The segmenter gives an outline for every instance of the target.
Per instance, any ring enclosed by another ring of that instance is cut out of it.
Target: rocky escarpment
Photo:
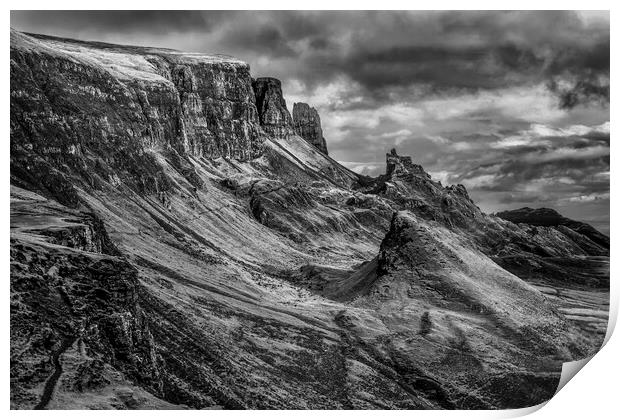
[[[14,407],[43,409],[64,407],[50,402],[68,399],[87,401],[89,394],[98,394],[103,398],[91,408],[136,407],[154,407],[165,408],[170,405],[153,396],[162,392],[161,374],[153,340],[144,311],[139,304],[139,283],[136,269],[125,260],[111,243],[102,224],[91,215],[70,210],[24,190],[13,188],[11,195],[11,293],[11,400]],[[144,390],[131,386],[131,381],[140,384]],[[116,385],[118,392],[111,390]]]
[[[256,79],[251,83],[254,91],[260,124],[266,132],[272,136],[279,137],[287,137],[293,134],[293,122],[282,93],[281,83],[279,79],[265,77]]]
[[[398,155],[394,149],[386,155],[386,174],[371,180],[366,180],[356,189],[365,194],[377,195],[390,200],[399,210],[408,210],[427,220],[439,222],[444,226],[461,231],[480,247],[490,256],[499,258],[524,252],[537,258],[556,257],[573,255],[594,256],[607,256],[609,250],[607,237],[585,224],[561,217],[557,212],[540,211],[524,212],[532,217],[526,217],[523,210],[502,213],[495,216],[486,215],[476,206],[463,185],[442,186],[440,182],[434,181],[428,173],[419,165],[413,163],[411,157]],[[534,217],[533,214],[545,214],[550,217]],[[505,221],[512,219],[517,225]]]
[[[295,103],[293,107],[293,123],[297,134],[322,152],[328,155],[326,141],[323,135],[320,118],[318,112],[307,104],[305,103]]]
[[[11,173],[20,179],[24,186],[35,187],[68,205],[75,206],[78,197],[73,186],[97,187],[106,182],[116,185],[124,184],[138,192],[149,193],[167,191],[171,186],[160,163],[152,152],[156,150],[176,156],[176,166],[185,167],[188,159],[228,157],[244,161],[262,155],[265,134],[260,128],[248,65],[232,58],[194,54],[181,54],[175,51],[85,43],[35,35],[26,35],[11,30]],[[194,178],[190,170],[187,174],[190,181]]]
[[[429,174],[425,172],[421,165],[413,164],[411,156],[401,156],[397,154],[396,149],[393,148],[386,156],[386,177],[413,175],[419,176],[423,178],[429,179],[431,178]]]
[[[396,209],[409,210],[428,220],[438,221],[447,226],[452,227],[468,228],[479,225],[485,221],[485,216],[469,197],[464,186],[458,185],[445,187],[439,182],[432,179],[422,166],[414,163],[411,157],[398,155],[394,148],[386,156],[386,173],[374,179],[360,180],[356,190],[366,194],[378,195],[394,203]]]
[[[505,268],[520,277],[533,279],[538,283],[543,283],[554,287],[572,285],[579,287],[590,287],[605,290],[610,286],[607,268],[610,250],[608,237],[587,224],[564,217],[552,209],[537,209],[523,208],[517,210],[500,212],[496,215],[499,219],[510,221],[503,228],[509,232],[524,232],[526,235],[512,235],[500,241],[493,241],[495,260]]]
[[[274,137],[286,138],[296,134],[323,153],[328,154],[325,140],[323,136],[320,119],[317,111],[304,103],[294,103],[292,117],[284,99],[280,80],[268,77],[255,79],[252,84],[256,98],[256,104],[260,123],[265,132]]]
[[[562,362],[594,353],[604,338],[609,277],[607,250],[571,227],[518,224],[481,212],[462,185],[443,187],[409,157],[388,153],[386,174],[373,179],[351,172],[295,133],[278,81],[258,79],[253,89],[246,64],[228,57],[188,54],[173,51],[83,42],[13,33],[11,75],[11,401],[14,408],[463,408],[523,407],[541,402],[555,392]]]
[[[83,152],[79,147],[95,143],[99,134],[104,137],[100,140],[116,141],[118,146],[173,147],[181,154],[186,153],[196,157],[233,157],[241,160],[254,158],[261,154],[262,136],[260,132],[248,65],[233,58],[195,54],[181,54],[175,51],[107,45],[100,45],[95,50],[88,44],[35,35],[29,36],[12,31],[11,54],[13,84],[34,89],[13,92],[14,109],[20,113],[23,130],[42,138],[46,135],[32,130],[51,130],[73,129],[76,153]],[[90,116],[76,115],[82,104],[90,105]],[[36,113],[31,108],[40,98],[45,100],[39,104],[47,114]],[[62,81],[40,75],[61,72],[63,76]],[[38,117],[47,124],[35,125]],[[51,118],[53,112],[58,112],[57,118]]]

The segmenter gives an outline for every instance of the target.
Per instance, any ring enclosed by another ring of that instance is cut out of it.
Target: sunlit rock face
[[[264,77],[255,80],[252,84],[254,91],[258,113],[260,123],[265,132],[275,137],[286,137],[294,134],[292,118],[287,108],[282,92],[281,84],[280,80],[274,78]]]
[[[328,154],[326,142],[325,138],[324,138],[319,114],[316,110],[305,103],[295,103],[293,107],[293,121],[296,133],[305,140],[314,146],[322,152]]]
[[[262,143],[264,135],[259,129],[258,116],[255,105],[248,65],[244,63],[223,60],[213,62],[207,61],[179,59],[177,63],[168,66],[164,65],[163,72],[171,71],[171,75],[180,103],[180,119],[181,123],[178,141],[181,150],[198,157],[216,157],[223,156],[243,160],[256,159],[262,152]]]
[[[263,151],[264,134],[260,129],[248,65],[238,60],[226,57],[185,54],[164,50],[71,42],[41,36],[35,37],[11,31],[11,142],[12,172],[33,184],[42,184],[64,204],[73,206],[77,203],[74,188],[56,168],[65,164],[71,174],[77,174],[92,187],[110,181],[116,184],[125,183],[140,191],[149,192],[167,191],[170,183],[160,164],[149,153],[153,150],[166,150],[178,157],[180,166],[189,158],[206,158],[229,157],[243,161],[259,157]]]

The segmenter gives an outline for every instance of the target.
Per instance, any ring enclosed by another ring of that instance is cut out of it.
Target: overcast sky
[[[183,12],[175,11],[145,12],[11,12],[11,26],[18,30],[76,38],[137,45],[168,47],[186,51],[229,54],[249,62],[254,77],[271,76],[281,79],[289,109],[300,100],[319,109],[330,155],[355,171],[375,176],[385,171],[385,154],[392,146],[421,165],[444,184],[463,183],[483,210],[489,212],[526,206],[555,208],[568,217],[586,221],[608,234],[609,228],[609,80],[610,45],[608,12]]]

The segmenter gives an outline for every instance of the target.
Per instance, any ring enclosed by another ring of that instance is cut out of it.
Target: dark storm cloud
[[[372,90],[396,86],[407,86],[414,83],[431,84],[435,87],[442,88],[493,88],[506,85],[505,78],[505,65],[501,73],[486,62],[495,60],[495,55],[493,50],[478,47],[465,49],[457,47],[421,46],[388,48],[376,51],[357,50],[343,61],[342,69],[354,79]]]
[[[218,22],[218,17],[223,17],[217,12],[209,14],[194,13],[174,10],[150,11],[146,10],[136,11],[125,10],[109,11],[86,10],[80,11],[70,11],[53,10],[49,11],[11,11],[11,24],[18,28],[25,26],[25,30],[32,32],[49,32],[53,34],[59,31],[68,35],[74,32],[84,32],[91,33],[108,32],[129,33],[142,32],[146,34],[164,33],[198,30],[207,31]]]
[[[467,152],[473,156],[482,152],[481,147],[487,148],[482,162],[472,167],[444,162],[444,166],[452,168],[451,181],[463,183],[483,196],[490,194],[501,204],[525,203],[529,202],[546,203],[556,203],[569,200],[576,202],[583,201],[609,200],[609,173],[610,163],[608,126],[592,128],[581,135],[570,134],[565,136],[532,134],[537,130],[529,132],[531,144],[507,147],[508,143],[492,142],[490,151],[487,143]],[[572,128],[584,131],[585,127]],[[499,150],[493,146],[504,145]],[[537,131],[544,133],[546,129]]]
[[[593,101],[609,101],[609,28],[588,27],[571,13],[545,12],[536,13],[500,12],[495,14],[479,13],[439,13],[438,25],[431,32],[432,38],[415,32],[416,18],[396,20],[392,32],[411,35],[413,42],[392,46],[376,45],[364,38],[353,40],[354,47],[337,63],[342,71],[371,91],[381,90],[388,85],[402,87],[414,84],[429,84],[438,90],[457,89],[491,89],[546,81],[553,92],[557,93],[562,107],[573,107],[578,103]],[[534,16],[539,25],[533,27],[527,20]]]
[[[602,78],[598,75],[587,74],[570,75],[564,82],[562,87],[554,78],[547,84],[551,91],[558,95],[559,99],[559,107],[566,109],[570,109],[580,104],[589,103],[609,103],[610,97],[610,89],[609,78]]]
[[[292,58],[296,57],[297,53],[288,43],[289,40],[285,37],[280,29],[271,25],[265,25],[260,27],[255,31],[251,33],[239,31],[235,28],[230,28],[224,35],[227,43],[242,45],[249,50],[258,51],[268,45],[271,58],[289,57]]]
[[[193,33],[205,34],[204,49],[225,50],[254,64],[260,60],[289,58],[279,62],[283,73],[295,76],[311,87],[342,74],[359,83],[366,93],[381,97],[385,87],[403,88],[414,84],[431,86],[435,89],[489,89],[543,81],[560,97],[562,106],[571,107],[582,101],[608,99],[609,51],[609,28],[599,24],[588,24],[572,12],[551,11],[525,12],[332,12],[292,11],[268,12],[114,11],[12,12],[12,24],[30,30],[89,33],[108,32],[140,34]]]
[[[186,51],[230,54],[250,63],[253,76],[272,76],[282,79],[286,102],[305,101],[319,109],[330,154],[354,170],[377,176],[385,170],[385,151],[395,146],[402,154],[408,154],[444,183],[464,183],[485,212],[526,205],[554,207],[570,217],[583,219],[586,215],[604,229],[609,220],[609,89],[610,46],[609,13],[560,11],[414,11],[327,11],[221,11],[187,12],[182,11],[60,12],[11,12],[11,25],[19,30],[90,40],[173,48]]]
[[[560,108],[572,108],[581,103],[594,102],[601,102],[608,103],[610,98],[609,74],[610,64],[610,38],[603,36],[586,50],[573,50],[569,49],[560,51],[551,64],[549,73],[553,76],[548,84],[549,89],[558,95],[560,99]]]

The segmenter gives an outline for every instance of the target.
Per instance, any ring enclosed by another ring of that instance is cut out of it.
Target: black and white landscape
[[[557,388],[563,363],[594,355],[605,337],[609,307],[609,13],[558,12],[99,12],[12,12],[10,50],[10,115],[11,407],[15,409],[496,409],[529,407],[550,399]]]

